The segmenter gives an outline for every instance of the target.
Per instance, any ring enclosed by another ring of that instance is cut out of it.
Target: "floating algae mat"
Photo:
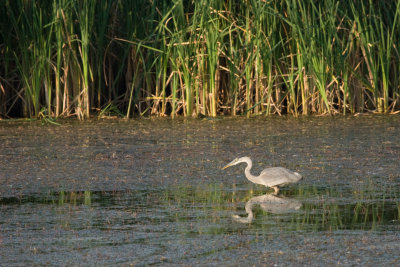
[[[239,119],[226,119],[217,121],[189,120],[158,120],[77,122],[64,120],[61,126],[14,122],[0,123],[0,258],[1,265],[178,265],[224,265],[261,264],[282,266],[293,265],[341,265],[370,264],[395,265],[400,263],[400,175],[399,161],[400,157],[400,117],[365,116],[361,117],[308,118],[298,119],[278,118],[245,120]],[[302,173],[303,179],[298,183],[283,187],[279,195],[273,195],[273,190],[253,184],[244,177],[244,166],[239,165],[226,170],[220,168],[237,156],[250,156],[253,160],[253,174],[257,175],[266,166],[280,166]]]

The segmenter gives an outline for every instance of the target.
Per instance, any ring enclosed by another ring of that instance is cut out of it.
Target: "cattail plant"
[[[290,114],[295,116],[313,114],[344,114],[364,112],[397,113],[400,106],[399,51],[400,31],[399,26],[400,2],[363,0],[355,2],[297,0],[273,1],[250,0],[246,1],[197,1],[175,0],[168,3],[160,0],[146,1],[105,0],[100,2],[94,0],[18,1],[4,0],[0,5],[0,117],[36,117],[45,115],[52,118],[74,116],[84,120],[91,115],[146,116],[195,116],[244,115],[248,117],[257,115]]]

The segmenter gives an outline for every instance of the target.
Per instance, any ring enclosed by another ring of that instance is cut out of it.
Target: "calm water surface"
[[[144,119],[132,121],[95,121],[91,122],[63,121],[61,126],[22,122],[0,122],[0,266],[62,265],[190,265],[240,265],[249,264],[275,266],[308,265],[312,266],[329,265],[349,266],[358,264],[391,266],[400,264],[400,115],[388,116],[326,117],[249,119],[195,120]],[[283,188],[278,196],[271,195],[272,190],[250,183],[245,177],[243,164],[221,171],[221,167],[240,155],[253,158],[253,174],[257,174],[266,166],[282,166],[302,174],[303,178],[300,182]]]

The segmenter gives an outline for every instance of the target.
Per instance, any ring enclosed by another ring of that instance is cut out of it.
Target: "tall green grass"
[[[160,0],[148,1],[107,0],[98,2],[93,0],[19,1],[4,0],[0,5],[0,116],[4,117],[73,116],[84,119],[93,114],[123,114],[127,117],[146,115],[173,116],[261,115],[282,114],[343,114],[365,112],[391,113],[400,111],[400,55],[399,51],[400,31],[400,3],[365,0],[347,2],[330,0],[319,3],[309,0],[262,1],[258,0],[240,1],[193,1],[175,0],[168,3]]]

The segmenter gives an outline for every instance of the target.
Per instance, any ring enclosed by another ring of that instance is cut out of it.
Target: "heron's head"
[[[223,167],[222,169],[225,169],[229,167],[233,166],[242,162],[246,162],[247,157],[243,157],[241,158],[237,158],[235,159],[231,162]]]

